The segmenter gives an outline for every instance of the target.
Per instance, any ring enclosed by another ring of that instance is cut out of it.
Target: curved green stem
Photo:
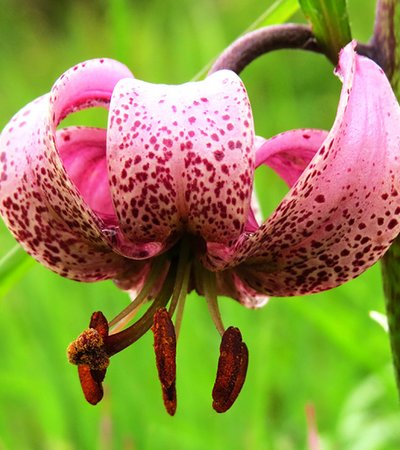
[[[378,0],[377,5],[374,34],[370,45],[372,49],[372,57],[384,70],[391,83],[393,89],[399,100],[400,96],[400,4],[399,0]],[[400,237],[397,238],[382,259],[382,273],[391,348],[398,391],[400,398]]]

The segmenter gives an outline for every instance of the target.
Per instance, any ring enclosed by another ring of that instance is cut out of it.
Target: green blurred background
[[[209,317],[205,301],[193,294],[188,298],[178,348],[178,410],[174,419],[165,414],[155,367],[151,333],[113,360],[107,375],[105,400],[95,408],[85,403],[81,392],[75,368],[69,365],[65,356],[66,347],[87,325],[91,312],[100,309],[110,318],[128,304],[127,296],[117,290],[111,282],[86,285],[62,279],[33,262],[16,283],[3,283],[0,287],[0,449],[54,450],[169,449],[295,450],[308,449],[305,407],[310,404],[315,409],[322,450],[394,450],[400,447],[399,409],[392,372],[388,339],[384,330],[369,317],[369,310],[383,311],[384,303],[378,264],[359,278],[331,292],[297,299],[273,299],[261,310],[247,310],[234,302],[223,298],[220,303],[225,324],[239,326],[251,353],[247,381],[234,407],[224,415],[218,415],[211,409],[211,392],[216,370],[220,339]],[[119,59],[130,67],[136,77],[152,82],[181,83],[191,79],[226,46],[242,32],[271,4],[272,0],[92,0],[88,1],[0,0],[0,128],[27,102],[47,91],[64,70],[83,60],[103,56]],[[334,119],[341,83],[333,76],[331,64],[321,56],[283,50],[259,59],[242,73],[253,106],[257,133],[266,137],[294,127],[329,128]],[[371,0],[348,0],[354,38],[366,41],[371,34],[375,2]],[[286,191],[285,185],[267,169],[257,174],[257,189],[262,199],[264,215],[272,211]],[[68,123],[106,125],[106,113],[91,112],[71,116]],[[0,231],[0,255],[4,255],[15,243],[2,224]],[[303,21],[302,14],[298,13],[290,20]]]

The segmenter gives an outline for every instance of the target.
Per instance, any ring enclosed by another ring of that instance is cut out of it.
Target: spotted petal
[[[290,187],[294,185],[305,169],[314,157],[318,150],[322,145],[328,134],[325,130],[302,129],[297,130],[293,130],[279,134],[264,142],[256,152],[256,168],[264,164],[273,169]]]
[[[292,295],[316,292],[339,285],[358,275],[380,258],[400,231],[398,216],[400,212],[400,197],[398,192],[400,179],[400,164],[398,155],[400,146],[400,109],[383,71],[373,61],[355,54],[353,44],[349,44],[341,53],[337,74],[344,82],[336,120],[332,129],[315,156],[273,214],[256,232],[243,236],[233,249],[209,248],[211,256],[208,262],[215,269],[237,265],[235,272],[256,291],[274,295]]]
[[[89,207],[95,212],[98,217],[102,218],[104,223],[115,226],[116,218],[112,203],[109,187],[106,154],[106,130],[86,127],[68,127],[57,132],[56,141],[56,146],[68,174]]]
[[[247,219],[252,188],[254,165],[254,134],[251,110],[246,92],[239,78],[231,71],[220,71],[203,81],[176,86],[154,85],[136,80],[121,80],[114,91],[110,107],[107,151],[111,177],[111,189],[114,204],[123,233],[133,242],[173,242],[181,231],[186,230],[207,240],[229,244],[237,238],[244,228]]]
[[[131,76],[130,72],[121,64],[107,60],[101,61],[97,60],[85,63],[72,69],[59,79],[52,91],[51,95],[46,95],[31,103],[18,113],[0,135],[0,210],[8,226],[16,238],[32,256],[59,274],[75,279],[89,281],[113,277],[120,273],[126,263],[123,258],[112,252],[108,243],[109,238],[103,231],[104,223],[91,209],[66,171],[58,152],[57,143],[62,147],[62,142],[56,132],[56,128],[60,120],[68,113],[92,102],[105,101],[116,82],[122,77]],[[58,100],[56,92],[62,93],[62,100]]]

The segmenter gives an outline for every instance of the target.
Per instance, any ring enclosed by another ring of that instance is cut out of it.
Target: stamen
[[[109,335],[105,341],[105,347],[108,355],[111,356],[121,351],[129,346],[145,334],[145,332],[152,326],[154,313],[160,308],[165,307],[169,300],[173,291],[176,273],[176,264],[171,264],[162,288],[157,296],[143,316],[136,322],[128,328],[114,334]]]
[[[120,313],[116,317],[110,321],[109,326],[112,327],[116,326],[114,330],[114,334],[117,331],[129,321],[139,309],[148,297],[155,283],[160,281],[159,279],[162,272],[163,267],[166,262],[166,258],[161,255],[154,263],[152,267],[145,283],[141,290],[133,301]],[[128,317],[127,321],[123,320]],[[121,324],[120,322],[125,322]]]
[[[225,412],[233,405],[241,390],[245,380],[248,363],[248,352],[247,347],[242,341],[242,337],[239,328],[229,327],[223,335],[220,347],[220,354],[216,379],[212,393],[213,401],[213,407],[216,412],[221,413]]]
[[[89,327],[95,329],[101,336],[104,339],[108,336],[109,332],[109,328],[107,320],[101,311],[97,311],[92,314],[90,322]]]
[[[112,334],[118,333],[119,332],[125,328],[134,318],[147,298],[145,297],[141,298],[139,302],[136,302],[136,297],[129,306],[134,306],[134,308],[130,308],[130,311],[121,319],[115,325],[111,325],[112,321],[108,324],[112,327]],[[135,305],[133,305],[133,302],[135,302]]]
[[[78,372],[81,386],[85,397],[88,402],[93,405],[97,404],[103,397],[103,390],[102,383],[104,379],[109,362],[109,358],[104,349],[104,341],[108,335],[108,324],[106,319],[101,312],[96,312],[92,314],[88,330],[85,330],[75,341],[71,343],[67,350],[68,358],[71,363],[78,365]]]
[[[175,331],[177,339],[179,334],[182,320],[184,307],[187,294],[189,281],[192,267],[190,255],[190,246],[187,240],[183,239],[181,245],[176,280],[169,309],[169,314],[171,318],[177,308],[175,324]]]
[[[176,337],[174,327],[169,314],[165,307],[157,310],[154,316],[154,323],[152,329],[154,336],[154,347],[156,358],[156,363],[160,382],[161,382],[164,404],[167,411],[172,417],[175,414],[177,403],[175,383],[176,381]]]
[[[190,264],[187,271],[185,274],[185,278],[183,284],[182,282],[182,286],[177,302],[177,306],[175,322],[175,328],[176,338],[178,339],[179,337],[181,326],[186,299],[188,290],[187,291],[189,281],[190,269],[191,271]]]
[[[245,379],[248,362],[248,351],[237,328],[230,327],[225,331],[218,306],[216,274],[193,262],[190,255],[190,244],[182,240],[178,262],[175,253],[168,264],[165,258],[151,269],[148,279],[142,290],[133,302],[109,324],[120,327],[147,298],[156,283],[162,281],[162,287],[149,307],[142,317],[129,327],[117,333],[109,334],[109,325],[102,312],[93,313],[89,327],[68,347],[68,359],[74,364],[78,365],[78,372],[83,392],[87,401],[95,406],[103,397],[103,389],[102,385],[111,356],[128,347],[138,339],[151,327],[154,334],[154,346],[158,373],[161,384],[165,408],[170,415],[174,415],[177,407],[176,386],[176,350],[177,334],[170,316],[177,310],[176,326],[179,332],[186,297],[192,272],[202,286],[210,313],[216,327],[222,338],[216,379],[213,390],[213,408],[219,413],[227,411],[232,405],[239,394]],[[172,299],[169,313],[166,306],[172,295]],[[157,278],[163,270],[167,270],[167,275]]]
[[[130,327],[120,332],[109,335],[109,328],[107,320],[101,312],[97,312],[92,315],[89,329],[85,330],[68,348],[67,352],[69,361],[78,366],[78,372],[83,392],[87,401],[93,405],[98,403],[103,398],[103,390],[102,385],[109,362],[109,358],[130,345],[143,335],[153,325],[153,316],[158,310],[166,305],[171,297],[176,276],[176,264],[170,264],[162,288],[151,305],[142,317]],[[172,416],[175,412],[176,402],[175,384],[171,382],[170,372],[159,376],[162,382],[164,401],[167,410]],[[161,344],[157,344],[156,351],[167,361],[166,365],[170,366],[171,362],[175,357],[171,347],[165,347]],[[168,314],[164,308],[172,327],[172,334],[167,325],[161,325],[162,331],[161,336],[168,332],[176,347],[176,340],[172,323]],[[153,280],[149,285],[151,290],[155,282],[154,276],[156,271],[152,271]],[[146,294],[141,294],[142,299],[146,299]]]
[[[104,390],[103,392],[102,382],[97,379],[96,375],[92,374],[97,371],[92,371],[88,365],[78,365],[78,371],[80,382],[85,398],[90,404],[95,405],[103,398]],[[105,371],[101,371],[104,372],[105,376]]]
[[[220,313],[218,305],[217,291],[216,286],[216,277],[214,273],[205,269],[203,269],[202,277],[203,281],[204,294],[206,298],[208,308],[212,319],[217,329],[221,336],[225,335],[224,334],[225,330]]]
[[[68,348],[67,351],[69,362],[75,365],[87,365],[90,369],[97,370],[103,370],[107,368],[109,364],[109,359],[104,347],[104,341],[101,335],[94,328],[89,328],[81,333],[76,340],[71,343]]]
[[[86,365],[93,370],[105,370],[109,364],[109,359],[104,347],[104,342],[108,335],[108,324],[106,319],[101,312],[96,312],[92,314],[89,326],[90,328],[81,333],[76,340],[71,343],[68,348],[67,351],[69,362],[76,365]]]

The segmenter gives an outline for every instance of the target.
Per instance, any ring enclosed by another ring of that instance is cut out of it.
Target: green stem
[[[400,238],[397,238],[385,255],[382,260],[382,271],[385,299],[390,341],[394,368],[399,396],[400,396]]]
[[[378,0],[377,5],[375,24],[374,35],[371,41],[372,55],[373,59],[383,68],[391,83],[393,89],[398,98],[400,98],[400,4],[399,0]],[[382,259],[382,273],[391,348],[396,379],[399,396],[400,396],[400,237],[398,237]]]
[[[371,43],[373,50],[373,58],[384,70],[391,83],[392,87],[399,99],[400,91],[400,15],[400,2],[397,0],[378,0],[377,4],[374,33]]]

